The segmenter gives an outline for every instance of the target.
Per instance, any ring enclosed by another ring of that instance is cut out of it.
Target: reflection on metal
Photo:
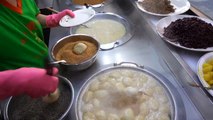
[[[128,66],[142,68],[143,70],[144,66],[142,65],[140,65],[136,63],[130,62],[121,62],[119,63],[114,63],[114,66]]]

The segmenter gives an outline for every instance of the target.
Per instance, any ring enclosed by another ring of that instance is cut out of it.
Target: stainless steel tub
[[[126,31],[125,35],[113,42],[105,44],[101,44],[100,48],[102,49],[100,50],[109,50],[119,46],[125,43],[130,40],[132,36],[133,36],[135,31],[135,27],[132,23],[128,21],[124,18],[116,14],[112,13],[108,13],[110,12],[106,13],[98,13],[90,20],[86,23],[83,24],[85,25],[90,22],[97,20],[112,20],[116,21],[120,23],[124,26]],[[70,30],[70,34],[76,34],[77,29],[83,26],[79,25],[81,26],[76,26],[71,28]],[[88,29],[90,29],[89,27]]]
[[[88,90],[89,85],[93,82],[94,78],[104,74],[105,73],[110,72],[114,70],[123,70],[138,71],[143,73],[153,78],[159,83],[159,85],[163,87],[166,93],[170,103],[171,109],[170,107],[171,113],[169,116],[171,120],[185,120],[186,118],[185,107],[184,107],[182,99],[180,97],[179,93],[176,91],[174,86],[165,78],[155,71],[147,67],[142,66],[132,63],[126,62],[122,62],[124,63],[114,64],[114,67],[110,67],[95,74],[87,80],[83,86],[82,86],[78,95],[77,96],[77,101],[75,105],[76,116],[77,120],[82,120],[82,113],[80,112],[82,108],[82,106],[81,106],[84,93]],[[102,102],[101,104],[103,104]]]
[[[90,67],[96,60],[96,56],[97,56],[99,52],[100,46],[99,42],[97,40],[90,36],[80,34],[76,34],[74,35],[69,35],[60,39],[52,48],[51,51],[51,58],[55,61],[57,61],[55,57],[59,50],[65,45],[70,42],[81,40],[87,41],[93,43],[97,48],[97,52],[90,58],[89,59],[82,62],[78,64],[74,64],[64,63],[59,64],[61,68],[67,69],[71,71],[79,71],[84,70]]]
[[[60,92],[66,92],[66,90],[64,89],[70,89],[67,91],[69,91],[68,96],[66,96],[68,99],[70,96],[70,101],[67,101],[61,100],[65,102],[65,104],[58,104],[57,102],[55,103],[51,103],[55,107],[50,107],[49,105],[45,104],[42,103],[45,107],[44,106],[45,109],[48,108],[47,110],[49,110],[48,113],[41,113],[42,115],[37,115],[35,115],[40,117],[39,119],[45,119],[41,116],[44,115],[45,115],[45,118],[47,115],[49,120],[50,115],[54,114],[56,112],[53,110],[58,110],[53,108],[56,107],[65,107],[64,111],[55,111],[60,115],[56,115],[61,117],[57,118],[55,118],[53,119],[61,120],[65,118],[68,115],[74,100],[74,89],[72,84],[67,78],[60,76],[59,77],[59,86]],[[22,95],[21,97],[18,97],[18,99],[15,98],[17,97],[11,97],[5,106],[4,111],[4,119],[7,120],[12,120],[10,116],[10,115],[14,113],[10,113],[9,115],[9,110],[14,110],[18,111],[20,110],[12,107],[11,108],[11,104],[12,106],[17,103],[14,102],[17,100],[19,100],[19,103],[23,103],[20,106],[29,108],[29,111],[33,111],[33,112],[37,110],[35,109],[32,110],[31,108],[35,108],[32,106],[38,105],[40,104],[37,104],[42,102],[38,102],[38,101],[42,100],[38,98],[36,101],[36,99],[32,101],[32,104],[25,104],[26,102],[29,103],[29,101],[20,101],[20,99],[19,98],[23,99]],[[62,101],[60,100],[65,98],[60,98],[61,97],[63,93],[61,93],[58,102],[59,101]],[[23,114],[23,112],[27,113],[28,111],[21,111],[20,114]],[[30,119],[36,120],[33,116]],[[18,119],[19,116],[16,116],[18,117],[14,119]],[[64,114],[59,114],[60,112]],[[63,106],[64,105],[68,105],[67,106]],[[61,105],[63,105],[62,106],[58,106]],[[65,97],[64,95],[62,96]],[[20,118],[23,119],[25,118]],[[66,100],[68,100],[67,98]]]

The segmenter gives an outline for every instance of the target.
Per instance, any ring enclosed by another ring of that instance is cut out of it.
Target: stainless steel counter
[[[175,86],[175,88],[181,96],[181,100],[183,101],[185,108],[181,108],[186,110],[187,120],[203,120],[201,119],[211,120],[213,117],[213,105],[211,99],[213,98],[203,90],[199,88],[193,88],[188,85],[186,81],[193,81],[200,84],[198,79],[196,75],[196,65],[199,57],[205,53],[188,51],[180,49],[165,43],[157,34],[155,31],[155,26],[158,20],[162,18],[149,15],[138,10],[133,0],[112,0],[112,2],[106,3],[103,7],[94,9],[98,12],[112,12],[117,14],[125,18],[134,24],[136,31],[133,37],[128,42],[123,45],[111,50],[105,51],[101,51],[97,57],[97,61],[89,69],[79,72],[73,72],[62,69],[60,71],[61,75],[67,77],[72,83],[74,87],[75,93],[75,98],[84,82],[91,76],[95,73],[102,69],[106,68],[113,65],[113,63],[119,62],[126,61],[134,62],[138,64],[147,66],[153,69],[159,73]],[[69,28],[56,27],[51,30],[49,46],[50,48],[61,38],[69,34]],[[67,8],[74,10],[75,8],[70,4],[69,0],[54,0],[53,8],[60,11]],[[75,120],[75,107],[74,109],[75,101],[66,120]]]
[[[203,13],[211,19],[213,20],[213,11],[212,13],[213,9],[213,1],[211,0],[189,0],[192,6],[199,10],[199,11]]]
[[[201,84],[196,74],[197,70],[197,63],[200,57],[206,53],[207,52],[198,52],[185,50],[178,48],[175,47],[168,44],[167,45],[167,46],[170,51],[178,62],[179,63],[175,63],[168,58],[164,56],[167,62],[170,69],[174,74],[176,77],[176,78],[183,88],[184,90],[187,94],[191,101],[204,118],[204,119],[211,120],[213,117],[211,114],[212,114],[213,106],[212,102],[213,98],[208,92],[202,89],[194,88],[188,86],[187,82],[193,81],[194,82],[201,85]],[[146,14],[144,14],[144,16],[148,22],[149,24],[156,33],[155,28],[157,21],[161,19],[163,17],[156,17]]]

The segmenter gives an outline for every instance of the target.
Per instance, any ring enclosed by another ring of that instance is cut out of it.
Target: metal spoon
[[[60,91],[58,87],[54,92],[47,95],[42,98],[44,102],[51,103],[52,103],[58,100],[58,99],[60,95]],[[49,58],[48,57],[44,59],[45,64],[45,68],[48,75],[53,75],[53,70],[54,64],[51,63]],[[56,63],[67,62],[64,60],[59,60],[61,61],[56,61]]]
[[[91,28],[85,24],[80,24],[80,26],[86,27],[87,28]]]
[[[189,85],[193,87],[204,88],[208,90],[213,90],[213,86],[205,87],[206,86],[201,86],[195,83],[192,83],[188,82]]]
[[[60,61],[56,61],[49,63],[51,64],[55,64],[66,63],[66,61],[64,60],[58,60]]]

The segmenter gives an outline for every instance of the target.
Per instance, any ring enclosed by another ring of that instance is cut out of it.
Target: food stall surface
[[[213,118],[213,114],[212,113],[213,109],[212,98],[206,91],[201,88],[194,88],[190,86],[186,82],[194,82],[200,84],[200,83],[196,74],[196,66],[198,59],[206,52],[200,52],[190,51],[175,47],[170,45],[166,43],[158,36],[155,28],[157,23],[162,17],[157,16],[149,15],[139,10],[136,5],[134,0],[113,0],[101,7],[95,8],[96,12],[111,12],[119,15],[132,22],[135,26],[135,34],[128,42],[121,46],[115,48],[111,50],[104,51],[100,51],[99,55],[97,56],[97,60],[91,67],[86,70],[78,72],[74,72],[63,70],[61,70],[61,74],[69,79],[72,83],[74,87],[75,91],[75,98],[78,94],[79,90],[89,77],[90,77],[95,73],[105,68],[113,66],[113,63],[122,62],[133,62],[142,65],[147,66],[153,69],[159,73],[173,84],[180,95],[185,107],[186,115],[187,120],[200,120],[204,119],[209,120]],[[51,30],[49,47],[51,48],[59,39],[70,34],[70,28],[57,27]],[[59,0],[54,2],[53,8],[60,11],[67,8],[74,10],[77,8],[71,4],[69,0]],[[75,101],[67,118],[68,119],[76,120],[75,111]]]
[[[199,11],[203,13],[211,19],[213,20],[213,11],[212,13],[213,7],[213,1],[211,0],[189,0],[192,6],[199,10]]]
[[[205,52],[199,52],[186,50],[179,48],[173,46],[163,41],[161,37],[157,34],[156,29],[156,25],[159,20],[164,17],[150,15],[139,10],[136,5],[134,0],[109,0],[102,6],[95,8],[96,12],[109,12],[117,14],[121,16],[127,20],[133,23],[135,27],[135,32],[132,38],[126,43],[113,49],[102,51],[101,50],[97,56],[97,59],[93,65],[87,69],[79,72],[73,72],[66,69],[60,69],[60,74],[65,77],[69,79],[73,85],[74,89],[74,102],[67,116],[66,120],[76,120],[76,110],[75,106],[76,102],[76,98],[81,88],[86,81],[94,74],[100,71],[109,67],[113,67],[114,63],[125,62],[132,62],[146,67],[154,70],[157,75],[161,78],[170,83],[174,86],[173,90],[177,91],[177,96],[180,95],[176,102],[180,104],[182,100],[184,106],[177,106],[184,116],[185,113],[187,120],[211,120],[213,117],[212,110],[213,112],[212,96],[206,91],[202,88],[191,87],[187,82],[194,82],[200,84],[199,80],[196,74],[197,68],[196,69],[198,60]],[[56,42],[60,39],[66,36],[70,35],[70,28],[59,27],[51,29],[49,47],[49,51],[51,54],[51,49]],[[76,6],[71,4],[70,0],[54,0],[53,8],[59,11],[66,9],[76,10],[78,8]],[[193,3],[198,1],[193,0],[189,0]]]

